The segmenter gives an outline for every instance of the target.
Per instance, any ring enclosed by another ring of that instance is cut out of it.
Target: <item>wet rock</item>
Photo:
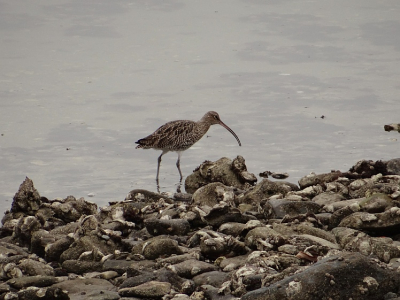
[[[298,187],[294,184],[286,182],[274,182],[267,179],[263,179],[263,180],[250,190],[246,192],[243,196],[238,198],[238,203],[258,203],[263,199],[268,198],[273,195],[282,195],[283,197],[288,193],[292,191],[299,191]]]
[[[232,188],[225,185],[219,182],[216,182],[205,185],[194,192],[193,197],[193,204],[201,206],[207,205],[206,206],[212,207],[217,204],[221,201],[229,202],[233,201],[234,197],[234,193]]]
[[[284,199],[271,199],[265,203],[264,207],[264,211],[266,218],[270,219],[275,218],[282,218],[287,215],[291,217],[296,216],[301,214],[312,213],[314,214],[320,212],[321,208],[319,205],[311,201],[292,201]]]
[[[39,208],[41,204],[41,200],[40,196],[38,192],[35,188],[32,180],[27,177],[20,186],[18,191],[15,195],[13,199],[11,210],[12,214],[21,213],[27,214],[32,216]]]
[[[188,221],[183,219],[157,219],[153,218],[151,219],[147,219],[144,221],[144,225],[150,234],[154,235],[153,236],[166,234],[173,235],[186,235],[190,229],[190,225]]]
[[[253,174],[248,173],[244,164],[244,159],[237,158],[235,161],[235,167],[233,167],[233,161],[225,157],[214,162],[208,161],[203,162],[193,173],[186,178],[185,183],[185,190],[189,193],[194,193],[198,189],[203,186],[213,182],[219,182],[227,186],[231,186],[244,189],[250,186],[254,183],[256,178]]]
[[[224,234],[229,235],[236,237],[240,235],[245,228],[246,226],[245,224],[236,222],[228,222],[221,224],[218,230],[220,232]]]
[[[54,284],[58,282],[57,278],[53,276],[47,276],[37,275],[35,276],[26,276],[17,278],[13,278],[7,281],[8,284],[14,288],[19,289],[25,288],[30,286],[43,287],[49,286]]]
[[[230,280],[231,275],[229,273],[218,271],[213,271],[209,272],[203,273],[192,278],[197,287],[198,286],[205,285],[211,285],[218,288],[225,282],[229,280]]]
[[[129,297],[152,298],[160,298],[170,293],[171,289],[171,284],[166,282],[150,281],[134,287],[129,288],[125,288],[119,289],[118,294],[124,297]]]
[[[400,280],[399,276],[394,276],[394,271],[384,268],[372,259],[357,253],[345,253],[341,255],[328,257],[316,263],[310,267],[298,273],[271,285],[247,293],[240,299],[247,300],[254,300],[265,299],[266,295],[270,299],[302,299],[306,300],[317,299],[345,299],[352,298],[353,300],[366,299],[383,299],[383,296],[389,292],[396,291]]]
[[[31,259],[22,259],[19,263],[19,267],[24,273],[25,274],[31,276],[39,275],[48,276],[54,276],[54,271],[52,267],[42,262]]]
[[[336,192],[325,192],[315,196],[312,200],[314,202],[322,207],[326,206],[345,200],[345,198],[343,195],[335,193]]]
[[[341,227],[346,227],[361,230],[383,234],[387,233],[390,234],[395,230],[400,227],[400,208],[396,207],[393,207],[388,210],[382,213],[378,213],[372,214],[365,212],[355,212],[346,217],[342,219],[338,226]]]
[[[386,162],[386,165],[387,173],[391,175],[400,175],[400,158],[395,158],[397,159],[392,159]]]
[[[255,220],[256,218],[250,215],[243,214],[240,210],[229,205],[225,203],[220,203],[222,204],[215,205],[207,214],[203,216],[203,220],[209,225],[214,227],[218,227],[226,223],[234,221],[242,223],[246,223],[250,220]]]
[[[157,202],[161,200],[165,201],[167,203],[174,203],[173,199],[170,198],[164,195],[157,193],[156,193],[142,189],[137,189],[130,191],[126,197],[125,200],[132,200],[138,202],[153,203]]]
[[[103,265],[101,262],[91,261],[68,260],[67,260],[62,263],[63,270],[64,269],[70,273],[82,274],[84,273],[96,271],[100,271],[103,269]]]
[[[45,288],[33,287],[28,287],[17,292],[17,299],[22,300],[68,300],[70,299],[67,292],[60,289],[61,288],[49,287]],[[4,298],[8,298],[7,296]]]
[[[371,237],[364,233],[353,229],[347,228],[335,227],[332,231],[342,248],[349,251],[359,252],[364,255],[369,255],[373,254],[381,260],[387,263],[393,258],[400,257],[400,249],[397,244],[394,243],[392,239],[388,238],[377,238]]]
[[[232,169],[238,176],[239,180],[240,180],[245,183],[249,183],[250,185],[254,185],[257,181],[257,179],[255,175],[247,171],[247,168],[245,164],[245,159],[241,156],[239,155],[233,160],[232,165]]]
[[[119,296],[114,285],[108,281],[103,279],[93,278],[76,278],[72,280],[67,280],[54,284],[52,287],[67,291],[70,298],[73,299],[119,299]],[[105,298],[100,298],[103,294]]]
[[[320,184],[323,184],[334,181],[339,178],[342,174],[340,171],[334,171],[330,173],[320,174],[310,174],[301,178],[299,181],[299,185],[301,189]]]
[[[61,201],[54,201],[51,205],[51,207],[54,211],[56,216],[66,222],[73,222],[78,220],[83,215],[92,215],[96,214],[97,210],[97,204],[86,201],[82,198],[77,199],[73,196],[69,196]]]
[[[141,254],[147,259],[154,259],[165,256],[169,256],[173,254],[182,254],[182,251],[179,246],[177,241],[167,237],[161,236],[157,236],[159,237],[152,238],[144,242],[139,244],[133,248],[132,253]]]
[[[378,213],[383,212],[387,209],[393,206],[393,200],[388,196],[385,194],[379,193],[371,196],[363,200],[359,203],[361,210],[370,213]]]
[[[262,250],[269,250],[276,249],[280,246],[286,243],[284,236],[283,236],[271,228],[267,227],[256,227],[248,232],[245,238],[245,244],[249,247],[253,249]]]
[[[207,272],[213,271],[217,271],[217,267],[211,264],[193,259],[192,260],[188,260],[177,264],[168,266],[167,268],[182,277],[190,279],[197,275]]]

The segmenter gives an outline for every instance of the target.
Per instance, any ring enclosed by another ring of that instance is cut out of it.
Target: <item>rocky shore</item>
[[[244,158],[240,156],[233,159],[223,158],[215,162],[205,161],[184,181],[187,194],[179,193],[166,195],[144,190],[131,190],[125,200],[100,207],[82,198],[48,199],[40,195],[29,178],[22,183],[14,197],[11,209],[3,217],[0,232],[0,299],[36,300],[65,299],[109,300],[120,299],[228,300],[291,299],[295,300],[322,299],[400,299],[400,158],[384,161],[358,161],[348,172],[334,171],[324,174],[310,174],[300,179],[298,185],[279,180],[263,179],[257,183],[257,176],[247,171]],[[284,178],[288,175],[274,174],[273,178]]]

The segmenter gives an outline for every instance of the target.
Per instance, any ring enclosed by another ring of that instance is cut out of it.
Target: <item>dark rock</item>
[[[53,276],[47,276],[37,275],[35,276],[26,276],[18,278],[13,278],[7,281],[8,284],[14,288],[19,289],[25,288],[31,286],[40,287],[44,287],[52,285],[58,282],[57,278]]]
[[[316,185],[321,184],[323,184],[334,181],[339,178],[343,174],[339,171],[334,171],[334,172],[322,174],[310,174],[301,178],[299,181],[299,185],[301,189],[303,189],[307,187]]]
[[[205,185],[194,192],[193,197],[193,204],[201,206],[207,205],[206,206],[212,207],[217,204],[221,201],[225,201],[229,202],[234,200],[234,194],[233,189],[219,182],[216,182]]]
[[[280,246],[286,243],[284,236],[283,236],[271,228],[267,227],[256,227],[248,232],[245,238],[245,244],[249,247],[253,249],[263,250],[264,249],[270,250],[275,249]]]
[[[255,220],[256,218],[250,215],[242,214],[240,210],[231,206],[227,204],[222,204],[216,205],[203,217],[207,224],[215,228],[220,226],[223,224],[234,221],[242,223],[246,223],[250,220]]]
[[[347,228],[336,227],[332,231],[341,247],[345,250],[356,252],[359,252],[364,255],[369,255],[373,254],[381,260],[387,263],[393,258],[400,257],[400,249],[397,244],[394,243],[392,239],[388,238],[377,238],[371,237],[364,233],[353,229]]]
[[[215,287],[221,287],[222,284],[230,279],[230,274],[225,272],[217,271],[213,271],[209,272],[203,273],[192,278],[197,287],[198,286],[205,285],[211,285]]]
[[[245,193],[243,197],[238,198],[238,203],[259,203],[263,199],[268,198],[273,195],[281,195],[285,196],[289,192],[298,190],[297,186],[291,183],[285,182],[274,182],[267,179],[263,179],[263,180],[250,190]]]
[[[130,191],[126,197],[125,200],[131,200],[139,202],[152,203],[159,202],[157,201],[163,200],[168,203],[174,203],[173,199],[171,199],[163,195],[142,189],[137,189]]]
[[[194,193],[198,189],[203,186],[213,182],[219,182],[227,186],[231,186],[243,189],[254,184],[255,176],[247,172],[246,168],[244,164],[244,159],[237,158],[236,162],[235,171],[232,165],[233,161],[225,157],[214,162],[208,161],[203,162],[193,173],[186,178],[185,183],[185,190],[189,193]],[[242,166],[238,165],[242,164]]]
[[[42,202],[40,196],[38,192],[35,188],[33,184],[32,180],[27,177],[20,186],[18,191],[15,195],[13,199],[11,210],[12,213],[17,213],[21,212],[25,214],[32,215],[39,209]]]
[[[134,247],[133,251],[131,252],[141,254],[147,259],[155,259],[160,257],[167,256],[174,254],[182,254],[182,250],[179,247],[177,241],[173,240],[173,239],[162,236],[158,236],[150,239]]]
[[[389,292],[397,291],[400,281],[400,277],[396,276],[394,271],[382,267],[373,260],[358,253],[344,253],[344,254],[328,257],[318,262],[305,270],[269,286],[258,289],[247,293],[240,299],[249,300],[274,299],[278,299],[282,300],[289,299],[315,300],[324,299],[339,299],[368,300],[383,299],[383,296]]]
[[[311,201],[292,201],[284,199],[271,199],[265,203],[264,207],[264,211],[266,218],[270,219],[277,218],[282,218],[287,215],[290,217],[294,217],[301,214],[314,213],[312,214],[319,213],[321,209],[320,205],[317,204]]]
[[[213,271],[217,271],[217,267],[211,264],[193,259],[192,260],[188,260],[177,264],[168,266],[167,268],[182,277],[190,279],[197,275],[207,272]]]
[[[69,260],[65,260],[62,264],[63,269],[70,273],[81,274],[89,272],[97,271],[101,271],[103,269],[103,265],[101,262],[89,261]]]
[[[118,294],[124,297],[134,297],[136,296],[142,298],[160,298],[170,293],[171,289],[171,284],[167,282],[150,281],[134,287],[126,288],[119,289]]]
[[[153,236],[166,234],[173,235],[186,235],[190,229],[190,225],[188,221],[183,219],[170,219],[168,220],[151,218],[153,219],[145,219],[144,224],[149,233],[153,235]]]
[[[52,267],[48,265],[38,261],[31,259],[24,259],[19,262],[19,267],[24,273],[25,274],[29,276],[41,275],[46,276],[54,276],[54,271]]]
[[[41,288],[35,287],[30,287],[25,289],[24,289],[17,292],[18,298],[20,300],[68,300],[70,299],[67,292],[62,290],[62,289],[54,287]]]

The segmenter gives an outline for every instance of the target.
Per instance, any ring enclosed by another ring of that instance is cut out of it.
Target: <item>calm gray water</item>
[[[383,131],[383,124],[400,123],[400,2],[363,0],[347,1],[271,1],[257,0],[187,1],[171,0],[161,1],[83,1],[12,1],[0,0],[0,194],[0,213],[10,208],[12,198],[26,175],[30,177],[41,195],[52,198],[74,195],[104,205],[109,201],[122,200],[129,191],[138,187],[155,191],[156,162],[159,151],[135,149],[135,141],[151,133],[165,122],[178,119],[200,119],[205,112],[212,110],[219,112],[221,119],[237,133],[243,146],[239,147],[230,133],[220,126],[213,126],[205,137],[182,156],[181,171],[188,176],[202,161],[243,155],[249,171],[256,174],[266,170],[290,173],[289,181],[294,182],[310,172],[328,172],[332,169],[346,170],[360,159],[383,160],[400,157],[399,133]],[[160,176],[162,191],[174,192],[179,178],[175,163],[176,153],[169,153],[163,157]]]

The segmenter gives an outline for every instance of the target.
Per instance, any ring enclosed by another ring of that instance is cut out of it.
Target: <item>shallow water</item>
[[[101,1],[86,2],[67,0],[60,2],[45,0],[38,2],[0,0],[0,64],[2,68],[0,75],[0,208],[1,212],[10,208],[12,198],[26,175],[30,177],[41,195],[51,198],[73,195],[104,205],[109,201],[122,200],[129,191],[138,187],[155,191],[156,162],[159,151],[135,149],[135,141],[151,133],[165,122],[178,119],[199,120],[207,110],[215,110],[240,138],[243,146],[239,147],[230,133],[220,126],[213,126],[204,138],[182,155],[181,165],[183,175],[189,175],[202,161],[242,155],[246,160],[248,170],[256,174],[266,170],[290,173],[289,181],[294,182],[310,172],[328,172],[332,169],[346,170],[360,159],[385,160],[400,156],[399,134],[395,132],[383,132],[384,124],[399,123],[400,102],[398,98],[400,90],[400,3],[396,1],[233,1]],[[161,191],[175,191],[179,176],[175,164],[177,155],[169,152],[163,159],[160,174]]]

